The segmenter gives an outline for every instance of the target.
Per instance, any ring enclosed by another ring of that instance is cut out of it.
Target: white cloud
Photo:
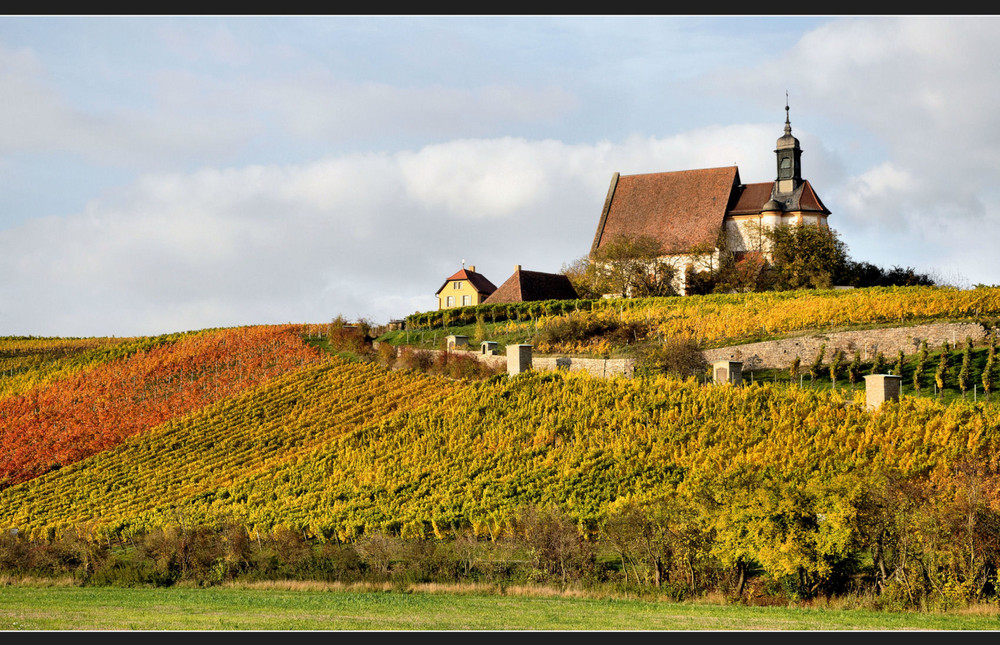
[[[735,142],[764,138],[761,127],[713,129],[665,140],[635,138],[624,144],[568,145],[559,142],[516,139],[463,140],[390,155],[360,154],[329,158],[308,164],[257,166],[145,175],[128,188],[105,194],[75,216],[34,220],[0,233],[0,302],[15,303],[0,309],[0,326],[10,333],[71,335],[138,334],[241,323],[327,320],[338,313],[384,320],[434,306],[433,291],[466,259],[498,284],[507,278],[514,264],[551,272],[588,252],[611,175],[698,166],[706,149],[742,154]]]

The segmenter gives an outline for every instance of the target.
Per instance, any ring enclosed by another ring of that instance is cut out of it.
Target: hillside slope
[[[1000,458],[1000,406],[957,402],[947,407],[930,399],[905,399],[874,414],[836,392],[769,386],[704,386],[668,378],[598,379],[580,375],[534,374],[473,384],[451,382],[412,372],[335,361],[308,367],[137,436],[115,449],[0,492],[0,525],[45,534],[78,522],[101,532],[129,533],[178,522],[209,523],[233,519],[260,530],[289,526],[318,537],[346,539],[375,531],[422,537],[470,527],[482,535],[505,530],[525,504],[558,504],[592,531],[610,511],[629,499],[643,504],[673,498],[735,513],[761,501],[747,494],[761,486],[799,492],[804,513],[851,520],[854,487],[873,477],[949,477],[958,465],[972,463],[984,475],[995,476]]]

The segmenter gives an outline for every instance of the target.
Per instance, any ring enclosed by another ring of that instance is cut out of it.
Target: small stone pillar
[[[481,346],[481,353],[484,355],[496,355],[497,351],[498,343],[495,341],[482,341]]]
[[[532,344],[515,344],[507,346],[507,371],[509,375],[516,375],[530,370],[532,363]]]
[[[446,338],[446,349],[451,350],[460,347],[468,347],[468,337],[463,335],[448,335]]]
[[[901,376],[884,374],[865,375],[866,406],[868,410],[874,410],[881,406],[882,403],[888,400],[899,401],[902,378]]]
[[[734,385],[742,385],[742,369],[743,363],[739,361],[719,360],[712,363],[713,382],[718,383],[731,383]]]

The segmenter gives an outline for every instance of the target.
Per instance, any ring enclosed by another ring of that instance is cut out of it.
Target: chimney
[[[467,270],[471,272],[475,272],[475,265],[469,265],[467,268]]]
[[[521,269],[521,265],[519,264],[515,264],[514,266],[514,270],[515,272],[519,272]]]

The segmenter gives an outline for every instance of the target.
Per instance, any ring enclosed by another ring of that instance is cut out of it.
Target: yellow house
[[[436,293],[439,303],[439,310],[480,304],[498,288],[484,276],[474,271],[476,267],[471,265],[467,268],[464,268],[448,278],[442,286]]]

